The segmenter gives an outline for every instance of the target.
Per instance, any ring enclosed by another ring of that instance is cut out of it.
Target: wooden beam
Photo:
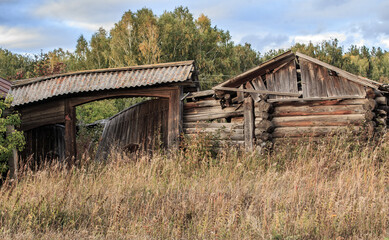
[[[243,89],[238,88],[222,87],[214,87],[213,89],[217,90],[228,91],[242,92],[253,93],[263,94],[274,95],[287,96],[298,97],[302,95],[299,93],[281,92],[272,91],[262,90]]]
[[[275,103],[288,102],[301,102],[314,101],[333,100],[352,99],[365,99],[365,97],[361,96],[338,96],[334,97],[326,97],[308,98],[297,98],[279,99],[269,99],[266,101]]]
[[[254,148],[254,107],[253,100],[251,97],[247,97],[244,101],[244,133],[245,147],[247,151],[252,151]]]
[[[200,97],[211,96],[215,94],[215,91],[213,90],[204,90],[206,91],[193,92],[189,93],[189,95],[185,98],[195,98]]]
[[[71,104],[69,100],[65,100],[65,117],[64,115],[65,121],[65,157],[69,164],[74,164],[75,162],[77,152],[76,145],[76,110],[74,106],[71,106]]]
[[[173,148],[178,147],[178,142],[181,131],[182,133],[183,111],[183,105],[181,99],[180,101],[182,94],[182,87],[177,87],[174,89],[170,90],[169,102],[168,121],[168,142],[167,144],[169,149]]]

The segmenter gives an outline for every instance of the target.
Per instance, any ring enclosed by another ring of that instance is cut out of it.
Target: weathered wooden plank
[[[261,77],[262,76],[257,76],[259,77],[254,78],[251,82],[255,90],[267,90],[267,89]]]
[[[325,115],[303,116],[280,117],[276,117],[272,119],[272,123],[273,123],[275,127],[281,127],[314,126],[346,126],[351,124],[354,125],[362,125],[365,120],[365,114],[349,114],[347,115]]]
[[[364,114],[366,111],[362,105],[319,105],[317,106],[295,106],[297,107],[281,106],[275,107],[273,114],[272,113],[273,117],[286,116],[296,116],[319,115],[330,115],[353,114]]]
[[[243,110],[239,110],[235,111],[229,112],[212,113],[193,115],[184,115],[184,122],[193,122],[207,120],[213,120],[223,118],[235,117],[244,115],[243,114]]]
[[[238,109],[237,110],[235,106],[223,108],[221,106],[217,106],[215,107],[206,107],[189,109],[184,111],[184,116],[194,115],[215,114],[224,113],[228,113],[238,111],[242,111],[240,108]]]
[[[239,134],[243,135],[244,134],[244,130],[242,129],[236,129],[218,128],[184,128],[184,133],[189,134],[202,133],[200,132],[207,133],[212,133],[216,134],[220,133],[233,134]]]
[[[231,133],[222,133],[224,132],[215,134],[210,133],[208,134],[212,134],[214,138],[214,140],[240,140],[240,141],[244,140],[244,134],[239,134],[235,133],[229,134]],[[199,135],[199,133],[187,133],[186,135],[190,137],[198,137]]]
[[[211,96],[215,94],[215,91],[213,90],[206,90],[204,91],[192,92],[187,96],[185,97],[188,98],[199,98],[204,97]]]
[[[290,61],[289,63],[284,64],[281,68],[277,69],[274,70],[273,75],[274,75],[272,80],[269,86],[269,82],[268,85],[268,89],[273,91],[298,93],[297,78],[296,68],[295,63],[294,61]],[[272,98],[278,99],[291,98],[290,96],[273,96]]]
[[[302,94],[297,93],[283,92],[279,92],[263,90],[242,89],[238,88],[220,87],[219,87],[218,90],[230,91],[241,92],[254,93],[263,94],[274,95],[287,96],[291,96],[298,97]]]
[[[246,150],[251,151],[253,150],[254,146],[254,128],[255,130],[254,123],[254,108],[253,99],[250,97],[246,97],[244,103],[244,134],[245,146]]]
[[[330,97],[322,97],[304,98],[299,98],[281,99],[269,99],[266,101],[277,104],[286,103],[291,103],[296,104],[296,102],[306,103],[314,101],[318,101],[335,100],[343,100],[343,101],[348,99],[351,100],[356,100],[360,99],[362,102],[362,100],[366,100],[365,97],[359,96],[334,96]]]
[[[241,91],[237,91],[237,99],[238,103],[240,103],[244,101],[244,93]],[[244,90],[243,83],[239,88],[240,90]]]
[[[308,56],[304,54],[297,52],[296,54],[299,58],[301,62],[302,58],[319,65],[329,69],[336,72],[339,75],[349,80],[361,85],[371,87],[377,89],[380,84],[380,83],[369,80],[365,78],[359,77],[338,68],[329,64],[323,62],[314,58]]]
[[[216,100],[203,100],[199,101],[193,102],[188,102],[184,104],[184,110],[192,108],[207,107],[217,106],[221,106],[220,103],[220,101]]]
[[[169,148],[174,147],[178,147],[178,141],[179,139],[181,129],[182,131],[182,127],[183,105],[181,100],[180,100],[183,93],[182,91],[182,87],[176,87],[176,88],[170,91],[169,103],[168,120],[168,144],[167,144]]]
[[[252,97],[255,102],[257,102],[261,100],[261,99],[258,93],[251,93],[253,92],[249,93],[251,97]],[[245,85],[247,90],[248,89],[255,90],[253,86],[252,86],[250,82],[247,82]]]
[[[70,102],[65,100],[65,153],[66,159],[70,164],[74,164],[77,152],[76,145],[76,111],[75,107],[71,106]]]
[[[243,129],[243,123],[240,124],[236,123],[189,123],[184,122],[184,128],[218,128],[235,129]]]
[[[320,126],[316,126],[314,127],[281,127],[275,128],[274,132],[272,134],[273,138],[292,137],[310,136],[315,137],[336,133],[343,131],[352,130],[357,131],[361,129],[361,127],[355,126],[352,127],[348,126],[326,126],[324,127]]]

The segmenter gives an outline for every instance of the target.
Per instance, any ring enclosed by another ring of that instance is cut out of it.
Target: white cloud
[[[379,40],[379,44],[385,46],[387,48],[389,48],[389,36],[383,35],[381,36],[380,36]]]
[[[320,43],[325,40],[337,39],[341,42],[345,41],[347,39],[347,35],[344,33],[330,32],[326,32],[328,33],[311,34],[303,35],[292,36],[291,38],[291,42],[296,43],[302,43],[307,44],[311,42],[314,44],[316,44]]]
[[[74,27],[84,29],[91,31],[96,31],[100,26],[108,30],[113,27],[114,23],[118,21],[124,12],[130,9],[134,11],[145,6],[152,3],[159,2],[156,0],[141,1],[133,0],[128,1],[120,0],[112,0],[108,1],[104,0],[58,0],[54,1],[46,0],[44,2],[36,6],[33,12],[34,15],[39,18],[46,18],[52,21],[56,21],[64,24],[70,27]]]
[[[26,28],[14,27],[10,27],[0,26],[0,46],[4,46],[8,48],[27,48],[38,47],[39,45],[40,40],[42,40],[42,35],[37,31],[32,29]]]

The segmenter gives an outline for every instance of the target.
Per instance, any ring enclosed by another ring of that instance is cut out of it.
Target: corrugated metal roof
[[[21,80],[15,82],[9,93],[13,96],[13,106],[16,106],[39,101],[57,96],[93,91],[151,86],[167,83],[190,81],[192,78],[192,74],[195,69],[194,61],[179,62],[159,64],[107,69],[92,70],[56,75],[38,78]]]
[[[4,98],[6,96],[10,89],[12,85],[12,83],[0,77],[0,98]]]

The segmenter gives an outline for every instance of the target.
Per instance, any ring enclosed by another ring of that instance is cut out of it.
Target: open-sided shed
[[[40,142],[45,136],[43,131],[37,129],[47,125],[64,124],[64,142],[58,142],[65,145],[65,157],[69,160],[76,158],[76,115],[75,108],[80,105],[97,100],[112,98],[133,97],[152,97],[166,100],[168,106],[166,119],[165,144],[170,147],[176,145],[182,126],[182,98],[184,92],[196,91],[198,87],[197,72],[194,61],[177,62],[109,69],[90,70],[16,81],[9,93],[13,98],[13,107],[20,112],[22,121],[21,130],[25,130],[27,137],[27,149],[29,153],[37,155],[37,151],[43,152],[40,157],[45,157],[48,149],[53,148],[58,150],[58,146],[40,146]],[[128,125],[132,132],[137,132],[132,125]],[[147,126],[147,118],[143,123]],[[50,145],[54,141],[46,141]],[[33,150],[37,145],[39,150]]]

